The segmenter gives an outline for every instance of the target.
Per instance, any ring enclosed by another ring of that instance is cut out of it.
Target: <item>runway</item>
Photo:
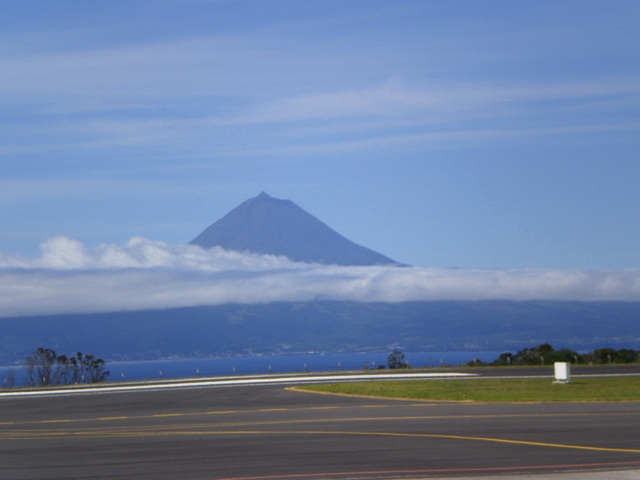
[[[288,389],[292,379],[274,384],[232,384],[158,390],[115,391],[98,394],[0,397],[0,461],[3,479],[97,479],[101,478],[246,480],[271,479],[342,479],[435,478],[490,475],[547,474],[554,472],[585,472],[640,468],[640,402],[549,404],[489,404],[446,402],[422,402],[346,397],[305,393]]]

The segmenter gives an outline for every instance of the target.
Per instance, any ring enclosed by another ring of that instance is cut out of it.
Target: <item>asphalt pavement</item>
[[[0,460],[2,479],[206,479],[210,480],[323,479],[467,479],[569,480],[640,479],[640,402],[550,404],[546,403],[508,404],[461,402],[422,402],[310,394],[287,389],[301,379],[288,377],[279,381],[242,383],[242,379],[207,380],[206,384],[195,382],[169,382],[168,388],[118,390],[25,396],[0,396]]]
[[[640,470],[632,470],[612,471],[611,470],[602,472],[590,471],[585,471],[578,473],[537,474],[527,475],[515,475],[511,474],[496,476],[452,477],[430,477],[429,480],[504,480],[507,478],[511,480],[636,480],[640,479]],[[418,478],[414,480],[423,480]]]

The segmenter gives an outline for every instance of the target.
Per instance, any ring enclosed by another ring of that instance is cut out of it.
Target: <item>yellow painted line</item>
[[[547,447],[570,449],[574,449],[594,451],[613,452],[640,453],[640,449],[630,449],[606,447],[596,447],[576,445],[566,444],[558,444],[542,442],[522,441],[514,440],[496,439],[477,437],[479,438],[469,437],[469,439],[507,443]]]
[[[523,415],[497,415],[472,415],[422,416],[418,415],[408,416],[376,416],[341,418],[288,419],[280,420],[254,420],[216,423],[186,423],[141,426],[137,427],[113,427],[113,430],[133,429],[140,430],[150,430],[160,428],[170,429],[187,428],[211,428],[259,426],[276,426],[280,425],[345,423],[374,422],[420,421],[429,420],[464,420],[484,418],[515,418],[523,417]],[[527,415],[530,417],[544,417],[567,416],[558,414],[541,414],[537,415]],[[573,414],[580,416],[588,415],[597,417],[601,417],[608,414],[596,413],[591,414]],[[48,432],[52,430],[25,430],[25,432]],[[623,415],[614,413],[608,415]]]
[[[480,441],[523,445],[547,447],[567,449],[573,449],[593,451],[613,452],[636,453],[640,453],[640,449],[629,449],[606,447],[594,447],[577,445],[527,441],[497,438],[437,434],[417,434],[395,433],[381,433],[375,432],[370,435],[392,436],[413,437],[440,438],[459,440],[465,440]],[[353,432],[354,435],[361,434],[360,432]],[[351,432],[343,432],[346,434],[351,434]]]
[[[398,405],[390,404],[382,404],[378,405],[352,406],[336,406],[293,408],[281,408],[242,410],[227,410],[181,413],[177,412],[158,414],[123,416],[72,418],[37,420],[22,422],[0,422],[0,426],[33,425],[87,423],[95,421],[102,422],[141,420],[159,418],[176,418],[206,416],[245,415],[260,413],[317,411],[367,409],[379,409],[398,408]],[[433,420],[497,418],[533,418],[574,417],[630,416],[640,415],[640,411],[636,412],[597,412],[573,413],[569,412],[557,413],[524,413],[502,414],[462,414],[385,417],[367,417],[360,420],[391,420],[414,419]],[[418,403],[414,404],[401,405],[403,409],[412,408],[422,408],[430,406],[430,404]],[[359,418],[347,418],[345,419],[336,419],[336,421],[355,421]],[[334,421],[330,419],[322,419],[319,421]],[[303,423],[306,420],[295,420]]]
[[[206,416],[261,413],[305,411],[337,409],[351,409],[362,408],[357,406],[338,406],[336,407],[314,407],[292,408],[257,409],[249,410],[225,410],[182,413],[177,412],[162,414],[139,415],[123,416],[73,418],[45,420],[37,420],[21,422],[0,422],[0,425],[34,425],[52,423],[81,423],[95,421],[135,420],[169,417]],[[393,405],[375,405],[367,408],[382,408],[393,407]]]
[[[519,415],[515,414],[509,415],[504,415],[497,414],[493,415],[458,415],[436,416],[389,416],[367,417],[333,418],[301,419],[281,420],[247,421],[227,422],[215,424],[198,424],[197,427],[234,427],[265,426],[317,424],[373,422],[389,422],[410,421],[414,422],[428,420],[432,421],[437,420],[470,420],[484,418],[509,418],[532,417],[566,417],[566,414],[553,414]],[[629,415],[622,413],[613,413],[609,414],[597,413],[588,414],[578,413],[572,416],[591,416],[601,418],[606,415]]]
[[[44,439],[57,439],[62,437],[101,438],[180,436],[211,436],[242,435],[324,435],[374,436],[441,439],[488,442],[549,448],[607,452],[640,454],[640,449],[633,449],[566,444],[486,437],[439,434],[417,433],[369,432],[323,430],[310,430],[288,431],[210,429],[210,425],[201,425],[152,428],[139,430],[135,429],[86,430],[68,431],[52,431],[12,432],[4,439],[21,440]],[[199,430],[191,428],[195,427],[204,427]]]
[[[473,441],[491,442],[520,445],[534,446],[551,448],[572,449],[592,451],[627,453],[640,453],[640,449],[630,449],[607,447],[597,447],[577,445],[527,441],[486,437],[465,436],[438,434],[417,434],[382,432],[365,432],[343,431],[288,431],[278,432],[270,431],[250,430],[245,431],[185,432],[174,432],[175,434],[194,435],[231,435],[246,434],[250,435],[254,434],[267,435],[343,435],[366,436],[381,436],[447,439]]]

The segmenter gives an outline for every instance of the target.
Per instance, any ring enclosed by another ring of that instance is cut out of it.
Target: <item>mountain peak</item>
[[[274,198],[263,191],[259,195],[244,202],[205,230],[189,243],[206,248],[217,246],[231,250],[277,255],[283,255],[295,261],[343,265],[398,265],[396,262],[385,256],[350,241],[304,210],[291,201]]]

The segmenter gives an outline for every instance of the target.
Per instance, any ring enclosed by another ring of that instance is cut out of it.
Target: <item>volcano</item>
[[[261,194],[246,201],[231,211],[225,216],[207,228],[189,243],[205,248],[217,246],[230,250],[285,256],[293,261],[350,266],[388,265],[399,265],[395,261],[381,254],[352,242],[289,200],[276,199],[263,192]]]

